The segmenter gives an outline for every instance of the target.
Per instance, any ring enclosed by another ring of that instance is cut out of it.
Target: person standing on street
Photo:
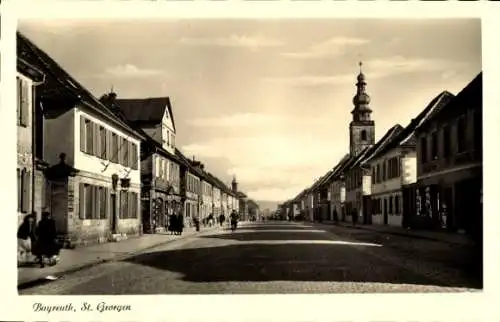
[[[59,254],[60,248],[56,240],[57,238],[56,225],[49,212],[42,212],[42,218],[38,225],[36,229],[37,241],[37,247],[38,257],[40,264],[43,269],[44,266],[44,257],[52,260],[55,256]]]
[[[25,215],[22,223],[19,228],[17,233],[18,243],[18,262],[25,264],[25,263],[29,263],[32,255],[32,247],[36,242],[35,225],[36,217],[36,213]]]

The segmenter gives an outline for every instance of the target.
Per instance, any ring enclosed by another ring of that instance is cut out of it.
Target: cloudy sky
[[[177,130],[177,145],[187,155],[204,161],[210,171],[229,183],[234,173],[243,191],[256,200],[280,201],[293,197],[334,166],[348,150],[348,127],[356,76],[359,71],[358,61],[362,60],[375,121],[377,140],[396,122],[404,126],[425,107],[428,102],[443,89],[457,94],[481,69],[481,33],[479,20],[342,20],[338,19],[264,20],[204,20],[20,21],[19,29],[47,52],[97,97],[112,87],[121,98],[140,98],[169,95],[172,99]]]

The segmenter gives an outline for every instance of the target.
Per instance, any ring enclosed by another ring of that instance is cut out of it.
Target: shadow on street
[[[250,242],[245,243],[212,247],[193,248],[145,253],[126,260],[128,262],[180,273],[184,281],[204,283],[209,282],[227,282],[231,281],[254,282],[274,281],[353,282],[429,285],[455,287],[472,287],[468,285],[450,285],[439,282],[386,262],[362,252],[356,251],[352,246],[339,244],[320,244],[314,243],[313,236],[322,234],[307,234],[307,237],[292,237],[296,232],[292,235],[282,234],[281,239],[283,243],[273,243],[273,240],[279,240],[280,234],[273,233],[255,232],[241,233],[236,232],[228,234],[205,236],[203,238],[231,239]],[[251,241],[256,241],[260,239],[269,241],[269,244],[261,243],[252,245]],[[310,240],[310,243],[300,243],[294,242],[295,238],[305,240]]]
[[[325,232],[321,232],[313,233],[309,231],[293,231],[293,233],[285,230],[281,231],[275,231],[237,231],[232,233],[207,235],[200,237],[203,238],[213,238],[229,240],[244,241],[272,240],[328,240],[329,233]]]

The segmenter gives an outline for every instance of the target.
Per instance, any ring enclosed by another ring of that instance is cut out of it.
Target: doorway
[[[110,225],[110,229],[112,234],[116,234],[117,228],[116,208],[116,194],[111,194],[110,197],[111,208],[111,212],[110,221],[111,219]]]

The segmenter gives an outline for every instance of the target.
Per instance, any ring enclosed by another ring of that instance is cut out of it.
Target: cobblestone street
[[[468,250],[443,243],[397,236],[386,237],[374,232],[330,225],[277,222],[260,222],[256,223],[243,223],[236,232],[215,230],[209,234],[195,235],[151,249],[133,257],[105,263],[64,276],[58,280],[20,291],[20,294],[54,295],[71,294],[75,295],[162,294],[290,293],[399,292],[446,292],[467,291],[481,287],[477,279],[466,273]]]

